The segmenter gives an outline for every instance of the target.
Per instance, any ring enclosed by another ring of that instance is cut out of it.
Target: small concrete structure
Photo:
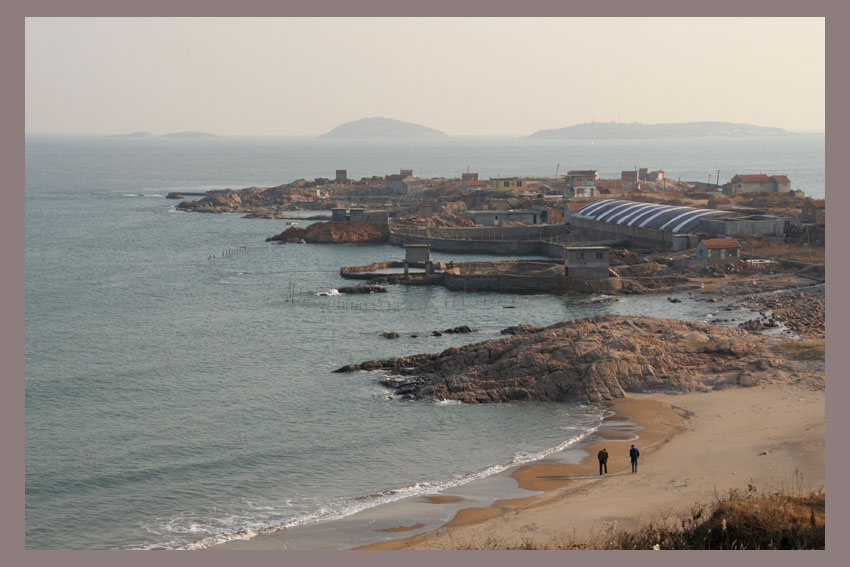
[[[606,246],[565,246],[565,261],[566,277],[570,279],[586,280],[595,279],[601,279],[609,277],[609,262],[610,248]]]
[[[405,244],[404,275],[408,277],[410,264],[424,264],[426,273],[426,279],[429,279],[432,272],[432,259],[430,255],[430,244]]]
[[[711,195],[708,200],[708,208],[718,210],[728,210],[732,208],[732,202],[728,198],[721,196],[717,196]]]
[[[347,170],[343,169],[337,169],[335,175],[335,181],[340,182],[345,182],[347,179]]]
[[[366,211],[364,208],[350,208],[349,213],[348,220],[351,222],[355,222],[366,223],[365,215]]]
[[[705,263],[709,265],[723,264],[735,262],[741,259],[740,244],[734,239],[707,239],[700,241],[697,245],[697,260],[701,263]]]
[[[332,208],[331,220],[334,222],[343,222],[348,220],[348,210],[345,208]]]

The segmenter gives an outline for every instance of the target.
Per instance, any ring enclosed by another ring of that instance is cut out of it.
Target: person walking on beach
[[[604,473],[607,474],[607,466],[608,454],[607,449],[603,448],[598,454],[599,466],[599,474],[602,475],[604,468]]]
[[[632,445],[629,453],[632,467],[632,473],[635,474],[637,473],[638,463],[638,459],[640,454],[638,449],[633,445]]]

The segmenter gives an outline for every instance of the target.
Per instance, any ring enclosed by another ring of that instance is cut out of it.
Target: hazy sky
[[[702,19],[520,18],[29,18],[26,22],[26,132],[111,134],[142,130],[158,134],[191,130],[227,135],[319,135],[344,122],[377,115],[418,123],[456,135],[527,135],[538,130],[594,121],[646,122],[729,121],[799,130],[825,129],[825,27],[823,18],[706,18]]]

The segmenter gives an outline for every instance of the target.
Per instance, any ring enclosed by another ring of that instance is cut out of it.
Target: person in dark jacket
[[[632,445],[629,453],[632,467],[632,473],[637,473],[638,463],[638,459],[640,454],[638,449],[633,445]]]
[[[607,466],[608,454],[607,449],[603,448],[598,454],[599,466],[599,470],[600,470],[599,474],[602,475],[604,470],[605,474],[607,474]]]

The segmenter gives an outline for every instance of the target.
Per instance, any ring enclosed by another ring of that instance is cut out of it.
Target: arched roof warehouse
[[[686,233],[695,227],[703,220],[720,215],[729,215],[728,211],[681,206],[676,206],[615,199],[605,199],[588,204],[575,212],[574,216],[626,226],[631,226],[669,231],[673,233]]]

